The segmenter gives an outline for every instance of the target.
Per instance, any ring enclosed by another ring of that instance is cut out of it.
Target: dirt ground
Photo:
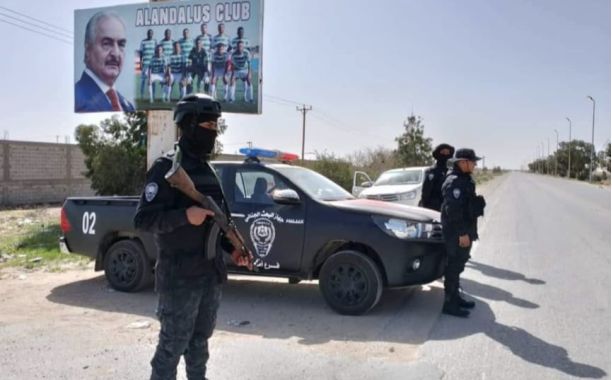
[[[210,344],[209,379],[253,379],[260,378],[283,379],[310,379],[314,370],[318,378],[378,378],[382,371],[390,378],[405,378],[408,365],[418,357],[418,345],[423,343],[439,312],[442,294],[438,284],[429,287],[385,292],[379,306],[367,315],[359,317],[339,316],[326,306],[315,283],[288,284],[287,280],[234,276],[225,287],[216,330]],[[155,348],[159,326],[154,314],[156,297],[152,289],[132,294],[117,292],[109,288],[103,275],[91,267],[84,269],[69,269],[60,273],[40,271],[26,272],[15,268],[3,269],[0,273],[0,363],[3,379],[145,379],[149,373],[149,361]]]

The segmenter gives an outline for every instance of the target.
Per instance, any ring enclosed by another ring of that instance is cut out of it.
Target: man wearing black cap
[[[213,212],[202,207],[166,181],[165,176],[172,166],[172,157],[167,156],[157,159],[147,174],[147,181],[134,218],[135,228],[154,234],[158,252],[155,274],[155,283],[159,298],[157,313],[161,326],[157,348],[151,363],[152,369],[151,379],[175,379],[180,356],[184,357],[188,379],[205,379],[206,363],[209,356],[208,341],[214,330],[220,299],[220,286],[227,278],[223,256],[215,249],[208,251],[208,239],[216,239],[212,222]],[[219,181],[208,161],[214,148],[217,135],[217,120],[221,114],[221,105],[208,95],[192,94],[181,99],[175,108],[174,119],[182,134],[178,143],[181,154],[176,157],[200,193],[210,196],[230,217]],[[221,245],[225,251],[232,252],[232,258],[237,265],[250,266],[248,260],[240,256],[240,252],[227,239],[222,238]]]
[[[437,146],[434,150],[432,155],[436,161],[435,165],[429,168],[425,172],[425,177],[422,189],[422,195],[419,206],[431,209],[436,211],[440,211],[443,199],[441,188],[448,170],[447,162],[453,155],[455,150],[453,146],[444,143]]]
[[[451,315],[459,317],[466,317],[470,315],[468,310],[474,307],[476,303],[463,299],[460,294],[460,273],[465,269],[465,264],[470,257],[472,242],[478,239],[477,226],[477,218],[483,215],[485,204],[484,198],[475,194],[475,183],[471,176],[477,161],[481,159],[476,156],[474,150],[462,148],[457,150],[452,160],[453,168],[446,178],[442,186],[443,201],[441,211],[441,218],[445,239],[448,260],[444,276],[445,299],[442,312]]]

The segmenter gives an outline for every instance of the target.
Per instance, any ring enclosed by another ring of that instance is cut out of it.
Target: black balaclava
[[[215,147],[215,142],[217,135],[217,131],[201,127],[197,124],[204,122],[211,121],[217,121],[217,115],[201,114],[191,120],[188,124],[181,128],[183,132],[179,141],[179,145],[182,151],[193,158],[204,160],[208,160]]]
[[[451,155],[444,155],[440,154],[437,159],[436,161],[436,165],[439,166],[443,167],[447,167],[447,164],[448,160],[453,156]]]
[[[442,167],[446,168],[448,160],[453,156],[455,150],[453,146],[446,144],[439,144],[435,149],[433,153],[433,156],[436,161],[436,166]],[[441,154],[441,150],[444,150],[442,149],[446,149],[450,150],[450,154],[449,155],[445,155]]]

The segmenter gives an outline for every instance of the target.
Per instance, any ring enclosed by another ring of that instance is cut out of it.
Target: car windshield
[[[326,177],[309,169],[298,167],[284,167],[280,168],[275,168],[277,171],[285,176],[310,196],[315,199],[325,201],[329,201],[351,199],[355,198],[350,193]]]
[[[405,170],[398,170],[383,172],[375,182],[373,186],[388,185],[416,184],[422,183],[422,169],[407,169]]]

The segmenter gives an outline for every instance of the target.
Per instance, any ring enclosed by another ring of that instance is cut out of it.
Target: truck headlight
[[[418,191],[415,190],[407,192],[403,193],[400,193],[398,198],[399,198],[400,202],[402,200],[411,200],[416,198],[417,192]]]
[[[392,218],[380,216],[372,216],[372,219],[379,228],[389,235],[401,239],[428,239],[431,237],[434,230],[434,225],[430,223],[417,222],[396,218]]]

